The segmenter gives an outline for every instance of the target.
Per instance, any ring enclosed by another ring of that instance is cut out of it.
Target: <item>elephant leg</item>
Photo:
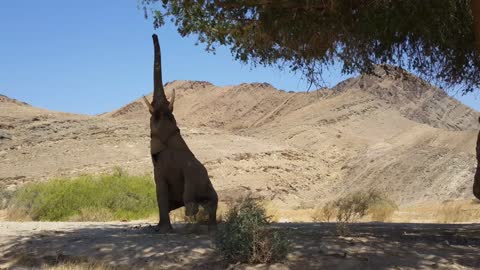
[[[209,231],[214,230],[216,229],[217,221],[216,215],[217,215],[218,200],[218,196],[213,187],[212,188],[209,200],[206,206],[206,210],[209,216],[209,220],[208,227]]]
[[[194,170],[185,170],[184,173],[184,187],[183,200],[185,207],[185,215],[191,217],[191,216],[195,216],[198,212],[199,211],[199,207],[196,196],[198,191],[197,191],[195,183],[196,176]]]
[[[173,201],[169,201],[169,210],[172,211],[184,206],[183,202]]]
[[[195,199],[195,192],[194,188],[190,185],[186,184],[184,190],[183,198],[185,207],[185,215],[190,217],[194,216],[198,213],[199,209],[199,207],[198,203]]]
[[[474,179],[473,189],[473,193],[476,198],[480,200],[480,163],[477,167],[476,173]]]
[[[159,179],[159,181],[156,181],[156,188],[157,202],[159,210],[159,223],[156,231],[163,233],[171,232],[173,228],[172,228],[169,215],[170,208],[169,203],[168,185],[165,179]]]

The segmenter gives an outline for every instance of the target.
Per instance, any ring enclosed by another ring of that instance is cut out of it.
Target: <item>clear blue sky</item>
[[[246,82],[267,82],[280,89],[298,91],[306,90],[308,86],[299,74],[294,74],[271,67],[253,67],[235,62],[227,48],[219,48],[216,55],[205,53],[203,45],[195,46],[196,37],[182,38],[170,24],[155,31],[150,21],[144,19],[142,10],[138,9],[136,0],[88,0],[76,1],[54,0],[36,0],[14,1],[2,0],[0,4],[0,93],[29,103],[35,106],[61,111],[90,114],[95,114],[113,110],[152,90],[152,74],[153,54],[151,34],[155,32],[159,35],[162,49],[163,72],[164,82],[175,80],[200,80],[209,81],[217,85],[231,85]],[[480,111],[480,97],[471,95],[466,97],[458,97],[466,104]],[[335,70],[325,77],[330,87],[346,78]]]

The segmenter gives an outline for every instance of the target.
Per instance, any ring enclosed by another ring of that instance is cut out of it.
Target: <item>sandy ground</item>
[[[281,223],[273,225],[287,233],[293,244],[293,249],[284,263],[269,266],[265,265],[228,265],[213,248],[212,237],[202,228],[193,231],[184,225],[175,225],[175,233],[163,235],[153,232],[152,223],[138,222],[87,223],[37,222],[0,222],[0,267],[5,268],[18,269],[24,267],[29,268],[68,262],[99,262],[122,267],[172,269],[278,269],[480,269],[480,224],[444,225],[435,224],[367,223],[352,225],[353,237],[336,237],[334,224],[301,223]]]

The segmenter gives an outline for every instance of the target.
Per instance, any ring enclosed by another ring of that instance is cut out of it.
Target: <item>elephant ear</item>
[[[144,95],[143,98],[143,99],[146,105],[149,110],[150,114],[153,114],[154,109],[152,105]]]

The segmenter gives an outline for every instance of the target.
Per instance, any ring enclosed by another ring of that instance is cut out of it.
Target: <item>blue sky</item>
[[[215,55],[206,53],[203,45],[195,46],[195,37],[182,38],[170,24],[155,31],[150,21],[144,19],[142,10],[138,9],[136,0],[84,0],[80,1],[48,0],[39,1],[27,0],[25,1],[0,1],[0,93],[29,103],[35,106],[61,111],[90,114],[96,114],[113,110],[152,90],[152,76],[153,54],[151,34],[155,32],[159,35],[162,49],[162,61],[164,82],[175,80],[200,80],[209,81],[217,85],[231,85],[246,82],[267,82],[280,89],[298,91],[306,90],[308,86],[301,75],[279,70],[273,67],[252,67],[235,61],[227,48],[219,48]],[[456,96],[466,104],[480,111],[480,95]],[[328,85],[331,86],[348,77],[341,75],[336,69],[325,76]]]

